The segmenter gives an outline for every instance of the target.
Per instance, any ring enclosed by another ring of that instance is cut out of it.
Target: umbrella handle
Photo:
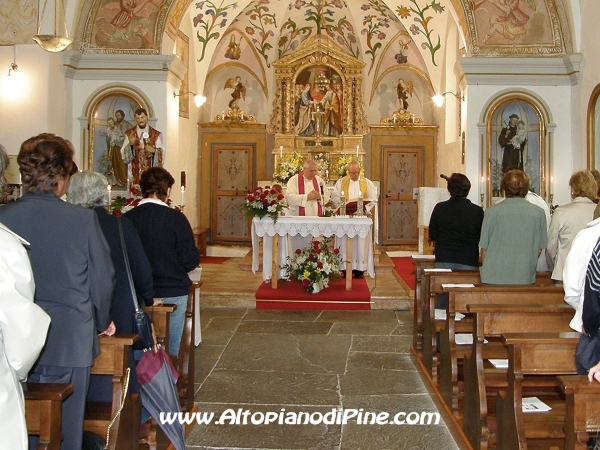
[[[106,444],[108,448],[110,434],[110,430],[117,418],[120,414],[124,406],[125,401],[127,396],[128,388],[130,377],[130,373],[131,369],[128,367],[126,370],[124,388],[123,395],[119,409],[109,424],[107,430]],[[153,334],[154,336],[154,330],[152,327]]]

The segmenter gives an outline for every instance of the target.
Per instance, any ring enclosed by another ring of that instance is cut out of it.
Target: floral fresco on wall
[[[366,41],[367,49],[364,54],[369,56],[371,61],[368,72],[370,74],[374,66],[378,51],[380,50],[388,35],[384,30],[390,28],[390,22],[400,23],[398,19],[386,5],[376,0],[369,0],[367,4],[362,5],[361,10],[368,13],[363,19],[362,25],[365,27],[360,33],[366,36]],[[401,48],[407,49],[407,45]]]
[[[202,61],[206,54],[206,46],[213,39],[218,41],[223,33],[227,28],[229,10],[235,10],[238,6],[237,2],[225,4],[223,0],[218,5],[209,0],[205,1],[196,2],[196,9],[201,10],[193,19],[193,26],[200,29],[197,32],[197,38],[201,45],[201,52],[197,62]]]
[[[428,49],[431,55],[432,62],[436,67],[435,54],[441,47],[440,35],[434,32],[429,23],[434,18],[427,12],[430,10],[438,14],[444,13],[445,7],[434,0],[429,3],[425,3],[423,7],[418,4],[416,0],[410,0],[411,6],[400,6],[397,10],[398,14],[402,19],[406,19],[412,17],[415,22],[410,28],[410,32],[415,36],[421,34],[425,37],[426,41],[421,44],[423,49]]]

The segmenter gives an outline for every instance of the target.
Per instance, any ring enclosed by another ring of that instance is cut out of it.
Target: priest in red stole
[[[329,202],[330,198],[329,192],[325,186],[325,182],[317,174],[318,169],[316,161],[307,159],[303,164],[303,170],[288,181],[285,196],[293,216],[323,216],[323,206]],[[304,249],[304,247],[310,243],[311,236],[304,238],[299,235],[291,237],[292,248],[294,252],[298,248]]]

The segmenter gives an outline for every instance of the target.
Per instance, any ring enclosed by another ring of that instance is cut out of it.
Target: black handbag
[[[136,349],[144,349],[154,346],[154,342],[151,321],[147,313],[144,308],[139,306],[130,268],[122,227],[121,218],[118,216],[118,224],[119,232],[123,254],[135,311],[134,316],[134,324],[136,333],[138,336],[138,341],[132,346]]]

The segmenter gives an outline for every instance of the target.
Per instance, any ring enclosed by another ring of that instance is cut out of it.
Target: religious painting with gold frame
[[[136,126],[134,118],[134,112],[137,108],[144,107],[138,100],[122,92],[114,92],[104,96],[93,106],[90,124],[90,147],[89,162],[91,170],[104,174],[115,189],[127,189],[127,167],[122,158],[120,150],[124,140],[124,133],[129,129]]]
[[[594,89],[590,97],[587,115],[587,134],[588,170],[598,169],[600,166],[600,103],[598,100],[600,97],[600,83]]]
[[[500,197],[502,176],[510,168],[516,167],[525,171],[529,177],[531,190],[544,197],[544,147],[542,141],[543,122],[539,110],[531,103],[523,99],[513,98],[498,105],[491,115],[491,119],[488,125],[488,171],[492,197]]]

